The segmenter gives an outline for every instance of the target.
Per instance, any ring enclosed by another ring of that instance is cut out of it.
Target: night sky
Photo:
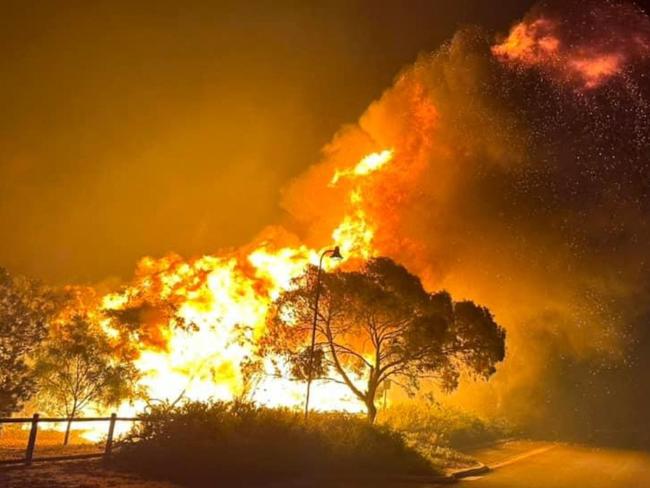
[[[129,277],[138,258],[172,251],[191,256],[246,242],[265,225],[282,219],[278,192],[288,181],[319,159],[320,149],[342,124],[354,122],[364,108],[386,88],[403,66],[414,61],[419,52],[433,51],[460,26],[472,22],[503,33],[526,12],[532,2],[509,0],[495,4],[484,0],[444,1],[266,1],[251,2],[82,1],[20,2],[2,2],[0,21],[0,103],[3,115],[0,122],[0,262],[11,270],[58,283],[96,281],[110,276]]]

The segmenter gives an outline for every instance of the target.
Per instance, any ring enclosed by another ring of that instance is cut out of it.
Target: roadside
[[[20,466],[0,470],[0,488],[105,488],[117,486],[131,488],[180,488],[180,485],[168,482],[154,481],[135,475],[106,468],[100,460],[81,460],[76,461],[53,463],[39,463],[27,468]],[[514,455],[518,455],[534,446],[542,443],[518,442],[511,442],[469,451],[470,455],[465,455],[449,450],[439,450],[437,456],[440,463],[447,462],[447,479],[440,477],[399,477],[389,480],[379,478],[372,480],[316,480],[312,479],[296,480],[291,484],[291,488],[305,488],[319,486],[330,488],[349,488],[385,486],[393,488],[409,487],[438,484],[448,484],[454,482],[453,476],[460,473],[472,474],[476,471],[481,472],[483,466],[476,463],[476,459],[493,459],[498,461]],[[267,488],[280,488],[270,483]],[[283,488],[287,487],[286,483],[281,483]]]
[[[489,473],[465,471],[465,479],[477,483],[479,487],[512,488],[574,488],[578,486],[585,488],[624,488],[650,486],[650,453],[607,449],[558,443],[516,440],[500,443],[467,451],[474,459],[478,459],[491,468]],[[178,484],[149,480],[139,476],[108,469],[98,459],[69,462],[36,464],[29,468],[17,467],[0,470],[0,488],[106,488],[110,487],[143,488],[182,488]],[[415,477],[389,480],[378,478],[374,480],[320,480],[308,479],[296,480],[289,485],[285,482],[280,484],[268,484],[265,488],[378,488],[410,488],[436,485],[433,481]],[[442,485],[445,480],[439,479],[438,483]],[[455,481],[449,478],[445,484]]]
[[[452,468],[446,470],[447,476],[456,480],[472,480],[477,479],[495,470],[523,460],[530,457],[546,452],[556,447],[556,444],[550,444],[546,442],[521,440],[504,439],[504,440],[495,442],[471,449],[464,450],[468,459],[474,459],[474,464],[460,469]]]
[[[496,443],[474,449],[466,450],[465,453],[475,459],[488,466],[492,469],[495,469],[506,463],[514,462],[521,458],[543,452],[554,447],[557,444],[542,441],[520,440],[507,440],[509,441]]]
[[[634,488],[650,487],[650,453],[644,451],[602,448],[590,446],[560,443],[550,444],[536,442],[519,441],[474,453],[484,459],[489,460],[494,468],[488,475],[469,478],[476,488]]]

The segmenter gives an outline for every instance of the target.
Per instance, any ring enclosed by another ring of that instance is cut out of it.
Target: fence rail
[[[31,423],[29,435],[24,458],[20,458],[0,460],[0,465],[23,464],[29,466],[34,462],[97,458],[102,457],[106,458],[111,455],[112,451],[115,426],[116,422],[121,421],[135,422],[144,420],[138,417],[119,417],[114,413],[109,417],[90,417],[70,418],[40,417],[37,412],[33,417],[11,418],[0,418],[0,427],[2,424]],[[109,422],[103,453],[82,454],[59,456],[34,457],[34,451],[36,446],[38,427],[39,423],[66,423],[70,421],[75,422]]]

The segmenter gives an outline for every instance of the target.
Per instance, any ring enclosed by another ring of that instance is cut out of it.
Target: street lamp
[[[318,308],[321,289],[321,276],[323,260],[326,255],[330,255],[331,259],[342,259],[339,247],[335,246],[334,248],[323,251],[320,257],[317,274],[315,294],[315,302],[312,329],[311,344],[309,360],[308,374],[306,395],[305,408],[305,421],[308,417],[309,411],[310,392],[312,379],[313,362],[316,336],[316,329],[318,314]]]

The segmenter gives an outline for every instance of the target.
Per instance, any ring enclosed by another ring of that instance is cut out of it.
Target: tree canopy
[[[138,389],[136,383],[139,374],[133,364],[117,354],[104,332],[97,324],[85,317],[77,315],[57,329],[56,337],[51,337],[39,356],[36,367],[43,399],[51,408],[64,414],[69,419],[64,444],[68,439],[71,420],[90,405],[101,406],[116,405],[122,400],[136,396]]]
[[[33,395],[37,387],[33,366],[34,354],[41,342],[47,335],[48,325],[58,306],[58,301],[55,294],[35,281],[20,277],[12,277],[4,268],[0,268],[0,416],[6,416],[19,410],[25,401]]]
[[[428,293],[417,276],[410,273],[402,266],[387,258],[376,258],[368,261],[358,270],[348,271],[338,270],[320,275],[322,289],[316,325],[317,341],[312,367],[312,377],[344,383],[366,407],[369,419],[373,422],[376,414],[375,398],[380,388],[389,379],[410,393],[414,392],[422,378],[432,379],[447,391],[457,387],[461,372],[486,380],[495,372],[496,364],[505,358],[505,332],[494,320],[489,310],[470,301],[453,301],[448,292]],[[317,269],[313,268],[294,280],[292,288],[279,296],[270,315],[268,333],[263,342],[263,352],[278,354],[287,359],[292,366],[291,373],[295,378],[305,378],[309,375],[310,353],[308,341],[312,326]]]

